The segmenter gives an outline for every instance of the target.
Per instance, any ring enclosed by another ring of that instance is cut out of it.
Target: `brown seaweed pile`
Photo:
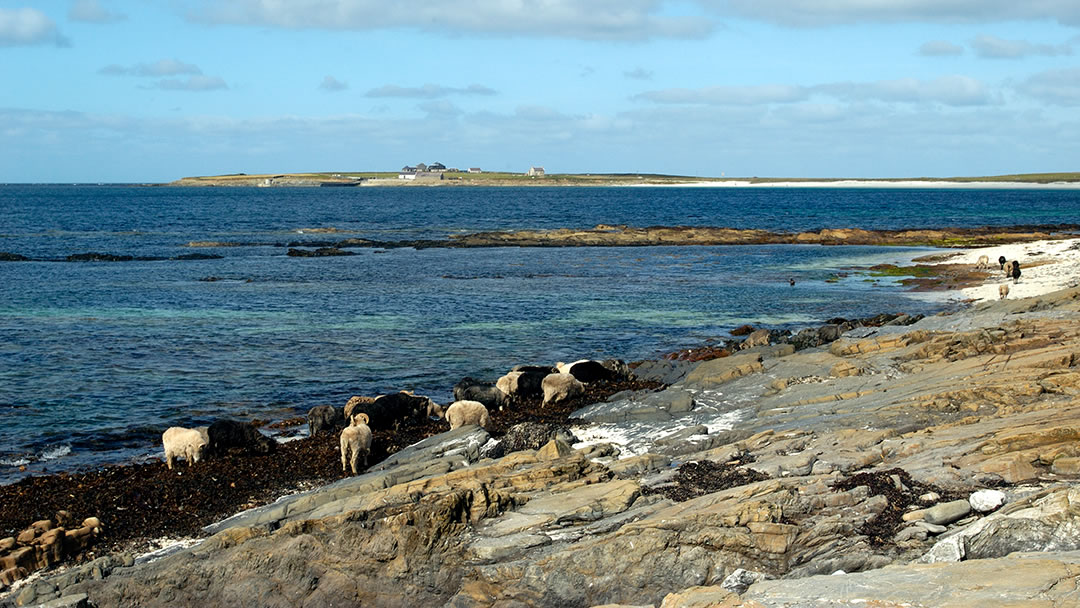
[[[900,467],[887,470],[879,471],[861,472],[839,481],[832,485],[832,489],[838,492],[847,491],[859,486],[867,486],[871,496],[881,495],[886,497],[888,504],[880,514],[867,520],[860,528],[859,533],[867,537],[873,546],[879,546],[891,543],[897,532],[904,524],[902,518],[911,504],[926,508],[941,500],[949,500],[965,497],[963,493],[949,492],[933,485],[916,481]],[[931,492],[937,493],[941,499],[930,502],[922,502],[919,497]]]
[[[642,495],[658,494],[677,502],[681,502],[707,494],[767,479],[769,475],[743,467],[754,460],[749,454],[743,454],[735,460],[724,463],[709,461],[689,462],[680,466],[674,477],[673,482],[652,488],[642,487]]]

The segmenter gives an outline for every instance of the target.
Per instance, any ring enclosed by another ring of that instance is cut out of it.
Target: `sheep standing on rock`
[[[982,270],[989,269],[989,257],[986,255],[982,255],[978,257],[975,269]]]
[[[171,470],[177,456],[183,457],[191,467],[203,458],[207,444],[207,440],[199,429],[189,429],[181,427],[171,427],[164,432],[162,436],[163,446],[167,467]]]
[[[490,420],[488,411],[482,403],[475,401],[464,400],[455,402],[448,407],[445,412],[445,418],[450,424],[451,431],[464,425],[471,424],[487,429]]]
[[[585,393],[585,388],[583,383],[569,373],[555,373],[545,377],[542,383],[544,396],[542,405],[546,405],[563,401]]]
[[[367,414],[359,413],[352,417],[350,426],[342,430],[340,437],[341,460],[343,472],[347,472],[346,465],[349,464],[354,475],[358,474],[358,461],[362,455],[365,469],[368,465],[368,456],[371,450],[372,442],[372,432],[368,424],[370,420]]]

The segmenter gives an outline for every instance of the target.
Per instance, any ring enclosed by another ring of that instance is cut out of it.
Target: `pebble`
[[[939,525],[947,525],[960,519],[968,515],[971,511],[971,506],[967,500],[963,499],[944,503],[940,503],[925,510],[924,518],[926,522]]]
[[[943,533],[947,531],[947,527],[940,525],[933,524],[925,521],[916,522],[916,526],[922,529],[931,534],[939,534]]]
[[[984,513],[992,511],[998,508],[1004,504],[1006,500],[1006,495],[1002,492],[998,490],[988,489],[982,489],[971,494],[968,500],[970,505],[973,510],[980,513]]]

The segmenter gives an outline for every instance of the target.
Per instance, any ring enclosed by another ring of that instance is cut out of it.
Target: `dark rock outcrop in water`
[[[7,252],[0,252],[0,262],[8,262],[27,261],[31,260],[28,257],[18,254]]]
[[[345,256],[355,255],[355,253],[335,247],[322,247],[312,250],[291,248],[287,250],[287,255],[291,257],[322,257]]]

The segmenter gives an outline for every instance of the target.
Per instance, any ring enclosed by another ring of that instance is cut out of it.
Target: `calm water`
[[[284,419],[323,403],[342,405],[349,396],[411,389],[447,402],[452,384],[465,375],[495,378],[516,363],[545,363],[589,357],[645,358],[715,338],[744,323],[799,327],[837,316],[854,317],[886,312],[934,312],[946,304],[941,298],[914,297],[896,286],[869,282],[858,272],[839,282],[825,282],[838,271],[883,262],[901,263],[930,250],[899,248],[790,246],[670,247],[570,249],[424,249],[358,250],[352,258],[288,258],[280,242],[356,236],[386,240],[445,237],[453,233],[506,228],[589,227],[599,223],[646,225],[701,225],[795,231],[835,227],[892,228],[1065,223],[1080,217],[1080,191],[947,190],[448,188],[196,189],[91,186],[0,186],[0,250],[50,261],[90,251],[137,256],[171,257],[196,252],[222,254],[219,260],[76,263],[53,261],[0,263],[0,480],[17,478],[19,463],[38,473],[156,456],[161,431],[172,425],[198,426],[223,416]],[[261,245],[193,250],[186,243],[207,240]],[[311,234],[309,228],[344,230],[338,234]]]

